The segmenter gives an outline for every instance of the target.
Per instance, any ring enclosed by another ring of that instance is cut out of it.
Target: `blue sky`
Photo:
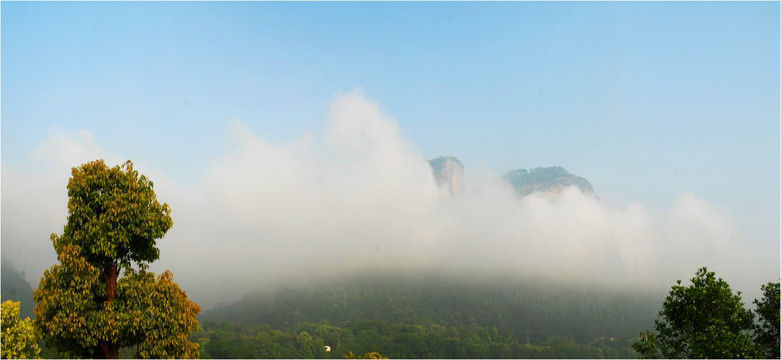
[[[360,87],[398,120],[403,131],[429,158],[445,153],[488,164],[496,172],[527,166],[562,164],[582,174],[677,169],[695,176],[709,165],[692,162],[732,157],[777,163],[778,71],[778,5],[773,3],[141,3],[8,3],[3,5],[3,131],[10,133],[3,141],[4,160],[10,161],[54,125],[67,130],[84,127],[129,152],[140,139],[149,139],[161,148],[139,150],[139,156],[155,155],[168,162],[176,158],[183,172],[200,167],[196,161],[181,162],[182,154],[200,150],[206,157],[220,151],[219,135],[229,120],[238,116],[267,138],[285,141],[308,129],[316,131],[334,94]],[[601,163],[609,159],[620,161],[610,170]],[[763,176],[779,172],[776,165]],[[762,171],[759,164],[747,170]],[[671,159],[686,154],[690,159]]]
[[[105,151],[160,170],[179,184],[194,184],[207,177],[210,162],[237,146],[230,134],[231,124],[238,118],[255,136],[271,143],[288,143],[307,133],[320,137],[333,100],[357,88],[397,122],[402,134],[427,159],[450,153],[465,163],[468,180],[500,175],[514,168],[561,166],[590,180],[601,199],[623,206],[637,201],[653,211],[665,210],[681,193],[692,192],[731,212],[745,237],[779,248],[779,2],[490,2],[347,2],[232,2],[228,3],[134,2],[2,2],[2,164],[22,169],[31,165],[30,155],[56,132],[88,131]]]

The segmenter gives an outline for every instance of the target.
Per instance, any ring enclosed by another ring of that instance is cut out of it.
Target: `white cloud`
[[[753,289],[777,274],[778,254],[745,247],[727,209],[721,209],[692,194],[683,194],[667,213],[651,214],[641,203],[618,208],[570,188],[554,199],[535,194],[518,200],[507,184],[492,181],[470,185],[464,195],[453,197],[436,186],[428,164],[413,144],[405,139],[395,120],[357,92],[336,97],[322,135],[305,134],[287,143],[277,144],[258,139],[240,120],[231,125],[236,148],[209,162],[207,174],[200,184],[182,185],[170,180],[163,169],[144,169],[138,161],[135,168],[154,180],[159,200],[170,203],[175,225],[159,243],[161,258],[151,269],[171,268],[177,281],[195,300],[208,307],[220,301],[231,301],[261,285],[295,276],[304,278],[371,266],[440,267],[464,272],[498,271],[521,274],[544,274],[577,281],[594,279],[610,284],[671,285],[674,279],[691,277],[698,266],[708,265],[720,275]],[[48,173],[19,167],[3,170],[3,249],[19,249],[21,264],[14,264],[31,274],[39,273],[55,261],[47,235],[61,231],[65,220],[67,174],[62,169],[99,157],[110,157],[109,164],[123,161],[102,150],[89,133],[58,133],[50,137],[36,154],[36,161],[49,163]],[[45,264],[38,265],[42,253]]]
[[[28,274],[27,279],[34,288],[44,270],[57,260],[50,239],[51,233],[61,233],[67,217],[67,182],[71,175],[71,168],[85,162],[101,158],[105,159],[109,164],[120,162],[116,156],[107,152],[96,142],[92,133],[84,130],[73,132],[67,132],[60,129],[53,129],[46,138],[30,155],[26,162],[10,165],[4,161],[2,165],[2,246],[3,258],[12,261],[16,267]]]

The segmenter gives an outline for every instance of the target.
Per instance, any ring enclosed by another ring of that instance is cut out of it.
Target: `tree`
[[[314,341],[310,334],[305,331],[298,334],[296,337],[297,358],[301,358],[310,359],[314,358],[315,350],[316,352]],[[323,349],[316,349],[321,350]]]
[[[388,359],[385,356],[377,352],[370,352],[364,354],[363,359]],[[341,356],[345,359],[360,359],[362,358],[357,356],[351,351],[347,351],[349,352]]]
[[[679,279],[663,303],[663,308],[659,313],[660,319],[655,320],[655,333],[648,331],[641,332],[639,340],[633,344],[633,348],[645,358],[745,358],[757,355],[751,338],[748,332],[753,326],[753,314],[745,309],[739,293],[733,294],[728,283],[703,267],[698,270],[690,286],[682,286]]]
[[[758,317],[758,322],[755,326],[754,331],[754,340],[762,349],[762,356],[768,358],[780,358],[781,356],[779,349],[781,348],[779,341],[781,335],[779,331],[781,309],[781,303],[780,296],[781,292],[778,282],[762,285],[763,297],[761,300],[754,300]]]
[[[46,271],[33,295],[36,302],[34,324],[41,335],[64,356],[77,357],[118,358],[119,347],[137,346],[136,357],[198,357],[198,344],[187,341],[187,334],[199,328],[196,316],[200,309],[173,281],[169,270],[155,278],[155,274],[147,271],[147,264],[159,258],[156,240],[161,238],[173,224],[168,205],[157,202],[152,182],[134,170],[132,162],[110,168],[100,159],[73,169],[68,185],[68,217],[62,236],[52,234],[51,239],[60,263]]]
[[[34,333],[34,329],[29,317],[22,320],[20,318],[20,302],[16,302],[7,300],[1,303],[0,318],[2,333],[1,343],[2,347],[1,354],[3,359],[14,358],[24,359],[31,358],[38,358],[40,354],[40,349],[37,343],[38,339]]]
[[[377,352],[369,352],[364,355],[364,359],[387,359],[387,357],[386,357],[381,354]]]

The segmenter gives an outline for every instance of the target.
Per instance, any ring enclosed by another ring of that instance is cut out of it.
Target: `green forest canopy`
[[[204,311],[200,316],[204,330],[194,336],[201,344],[202,357],[296,357],[298,349],[294,339],[305,331],[318,346],[331,346],[333,350],[329,354],[315,352],[316,357],[339,357],[349,351],[359,354],[375,351],[391,358],[530,357],[636,357],[630,345],[639,331],[650,326],[663,295],[620,291],[586,285],[556,283],[539,279],[520,279],[508,277],[494,280],[460,279],[432,271],[428,272],[374,272],[315,283],[257,292],[232,305]],[[274,351],[257,346],[257,341],[269,341],[275,339]]]

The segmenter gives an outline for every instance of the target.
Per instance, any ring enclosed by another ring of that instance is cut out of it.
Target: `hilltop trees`
[[[189,299],[172,279],[169,270],[158,276],[146,271],[148,263],[159,258],[156,240],[162,237],[173,224],[168,205],[157,201],[152,182],[134,170],[132,162],[110,168],[100,159],[73,169],[68,185],[68,218],[62,235],[52,234],[51,239],[60,263],[46,271],[33,295],[36,302],[34,323],[41,336],[64,356],[75,357],[117,358],[119,347],[137,346],[136,357],[198,357],[198,344],[187,341],[187,335],[198,328],[196,317],[201,308]],[[134,263],[139,270],[131,268]]]
[[[16,302],[7,300],[2,303],[0,311],[1,315],[0,321],[2,330],[2,338],[1,354],[3,359],[14,358],[22,359],[31,358],[38,358],[40,354],[40,349],[37,343],[38,340],[34,332],[33,326],[29,318],[20,319],[20,302]]]
[[[754,324],[754,313],[745,309],[739,293],[733,294],[728,284],[704,267],[698,270],[690,286],[681,286],[680,279],[672,288],[659,313],[660,319],[655,321],[655,334],[649,331],[641,332],[639,340],[633,344],[633,348],[644,358],[749,358],[753,357],[770,358],[779,358],[779,333],[781,306],[779,282],[762,285],[763,299],[754,300],[758,322]]]
[[[690,286],[682,286],[680,279],[672,288],[659,313],[660,318],[655,321],[655,334],[649,331],[641,332],[639,341],[633,344],[634,349],[644,358],[746,358],[758,355],[749,332],[753,327],[753,313],[745,309],[739,293],[733,294],[728,283],[703,267],[698,270]]]

